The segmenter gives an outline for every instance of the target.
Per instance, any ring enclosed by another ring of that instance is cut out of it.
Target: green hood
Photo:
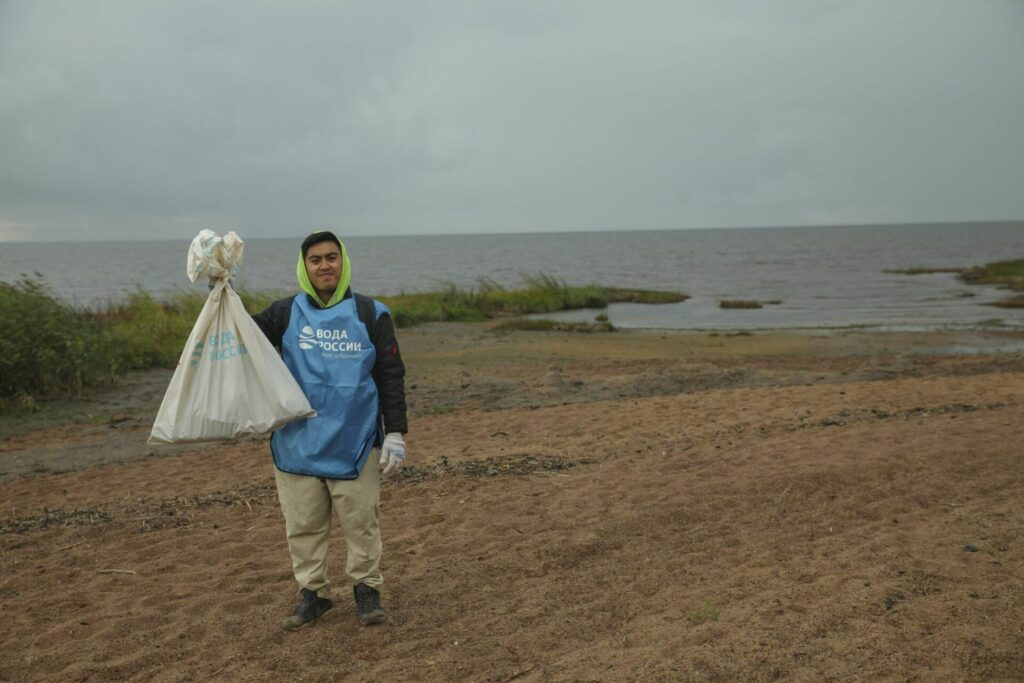
[[[303,255],[300,248],[296,273],[300,288],[307,294],[322,308],[333,306],[342,300],[349,286],[351,277],[351,266],[346,247],[341,243],[340,247],[342,258],[342,268],[340,273],[338,285],[329,302],[325,306],[319,297],[308,276],[305,265]]]

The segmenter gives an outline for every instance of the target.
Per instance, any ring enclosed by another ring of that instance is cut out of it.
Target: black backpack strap
[[[358,317],[367,329],[368,335],[372,344],[376,346],[377,340],[375,339],[376,315],[376,308],[374,300],[370,297],[357,293],[353,292]],[[383,442],[384,434],[383,413],[379,412],[377,420],[378,424],[374,446],[379,449]]]
[[[357,293],[353,293],[356,305],[357,313],[360,320],[366,328],[372,343],[376,343],[374,336],[374,332],[376,324],[376,308],[373,298]]]

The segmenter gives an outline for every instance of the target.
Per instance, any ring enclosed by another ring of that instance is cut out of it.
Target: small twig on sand
[[[792,486],[792,484],[789,484],[783,491],[780,495],[777,500],[777,504],[781,504],[782,501],[785,495],[788,493]]]
[[[56,551],[61,551],[69,549],[85,543],[85,541],[80,541],[75,543],[74,543],[63,546],[56,549]]]
[[[504,679],[503,683],[507,683],[523,675],[532,671],[535,667],[532,665],[528,667],[517,671],[512,674],[508,677]]]
[[[963,507],[964,505],[963,503],[953,502],[949,503],[945,503],[936,501],[931,501],[932,504],[940,505],[955,508]]]
[[[224,666],[219,669],[211,674],[210,673],[210,678],[216,677],[220,673],[227,669],[230,662],[234,657],[234,654],[228,657],[227,661]]]
[[[102,569],[96,571],[99,573],[124,574],[134,575],[137,573],[133,570],[113,569]]]

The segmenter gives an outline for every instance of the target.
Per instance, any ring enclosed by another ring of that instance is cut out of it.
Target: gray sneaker
[[[301,601],[292,614],[281,624],[284,629],[290,631],[295,631],[311,624],[333,607],[332,600],[325,598],[319,598],[315,592],[302,587],[300,591]]]
[[[386,617],[386,611],[381,605],[379,591],[364,584],[360,583],[355,585],[353,589],[359,623],[365,626],[382,623]]]

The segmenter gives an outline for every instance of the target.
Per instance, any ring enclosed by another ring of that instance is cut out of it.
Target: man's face
[[[342,263],[341,254],[338,246],[333,241],[324,241],[313,245],[307,250],[305,258],[305,266],[311,283],[318,292],[332,292],[338,287]]]

